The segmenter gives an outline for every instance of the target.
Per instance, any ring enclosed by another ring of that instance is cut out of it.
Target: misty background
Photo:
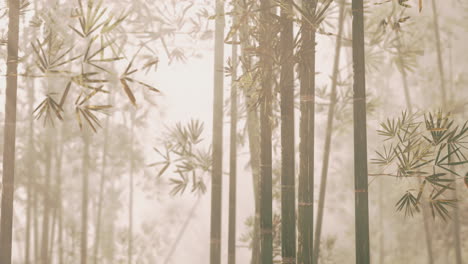
[[[232,40],[232,34],[243,34],[233,18],[253,17],[247,25],[254,36],[259,26],[257,1],[238,1],[239,6],[249,6],[248,12],[241,8],[234,12],[234,1],[223,1],[225,13],[216,15],[215,0],[100,1],[96,0],[19,1],[18,83],[13,224],[12,233],[12,263],[149,263],[210,263],[211,174],[213,129],[214,74],[221,72],[224,79],[222,104],[223,108],[221,230],[221,263],[228,263],[228,242],[231,105],[231,87],[238,86],[237,163],[235,263],[254,263],[255,225],[255,197],[248,120],[249,111],[259,111],[260,106],[248,104],[261,98],[260,85],[243,68],[243,54],[248,53],[254,63],[262,56]],[[430,113],[449,113],[456,126],[463,127],[467,119],[467,53],[468,3],[460,0],[440,1],[373,1],[364,1],[367,114],[367,158],[368,166],[370,253],[372,263],[466,263],[468,246],[467,175],[465,134],[460,141],[460,156],[447,158],[447,162],[459,175],[449,182],[435,182],[445,186],[456,187],[458,236],[454,235],[454,210],[449,204],[447,213],[419,209],[398,210],[398,203],[406,193],[419,191],[418,178],[396,177],[377,161],[384,148],[394,148],[381,133],[383,123],[413,114],[417,120],[425,120]],[[352,17],[350,1],[324,1],[316,1],[324,10],[323,19],[317,26],[315,53],[314,219],[317,214],[326,135],[332,132],[319,258],[320,263],[355,263],[355,204],[354,197]],[[273,189],[273,258],[281,264],[281,164],[280,63],[275,61],[273,83],[272,149]],[[9,3],[2,1],[0,5],[0,105],[6,104],[7,45]],[[300,110],[299,58],[294,64],[294,178],[299,178]],[[225,18],[223,70],[215,70],[215,23],[221,17]],[[327,128],[337,38],[342,40],[336,76],[337,95],[331,132]],[[301,1],[296,1],[298,8],[292,10],[294,37],[301,32]],[[232,82],[233,45],[240,59],[234,67],[238,78]],[[342,34],[338,36],[340,5],[343,9]],[[274,12],[279,16],[283,1],[271,1],[278,4]],[[273,57],[280,53],[278,45],[269,51]],[[5,124],[5,109],[0,109],[0,122]],[[438,37],[435,32],[434,15],[438,20]],[[83,258],[83,237],[86,237],[86,252]],[[256,36],[248,41],[258,48]],[[440,90],[443,85],[446,94],[443,102]],[[458,159],[459,164],[450,163],[450,159]],[[444,72],[444,80],[440,76],[440,66]],[[428,190],[427,200],[434,197]],[[88,211],[83,217],[84,203]],[[299,45],[292,49],[298,54]]]

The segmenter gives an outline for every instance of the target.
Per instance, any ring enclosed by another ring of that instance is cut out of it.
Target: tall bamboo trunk
[[[38,185],[39,181],[36,177],[33,182],[34,186],[33,187],[33,211],[32,209],[33,216],[33,227],[34,241],[33,239],[34,245],[34,260],[39,261],[40,261],[39,237],[39,219],[40,215],[38,207],[38,192],[39,192],[38,188],[39,184]]]
[[[108,148],[109,126],[109,116],[106,116],[104,130],[104,140],[101,161],[102,159],[101,170],[101,177],[100,181],[99,188],[97,211],[96,228],[94,245],[93,260],[93,264],[98,264],[99,251],[101,235],[101,224],[102,212],[104,200],[103,200],[105,185],[107,179],[106,174],[107,162]],[[111,100],[109,95],[108,103],[110,106]]]
[[[250,159],[250,164],[252,175],[254,198],[254,219],[253,228],[251,264],[260,264],[260,238],[259,227],[260,210],[259,189],[260,167],[260,146],[258,110],[255,106],[255,99],[251,96],[254,88],[250,83],[246,86],[243,86],[242,89],[244,93],[247,115],[246,122],[249,145]],[[240,40],[242,59],[243,75],[249,75],[252,68],[250,54],[248,50],[251,46],[249,32],[249,20],[242,22],[240,29]],[[245,2],[241,1],[240,4],[244,3],[241,9],[245,12],[248,7],[247,7]],[[244,85],[246,82],[242,82]]]
[[[413,112],[411,96],[407,79],[407,74],[406,70],[404,66],[404,58],[401,50],[402,46],[401,37],[397,31],[397,51],[399,60],[401,65],[400,69],[405,97],[406,106],[410,114],[414,113]],[[426,248],[428,256],[428,264],[434,264],[432,241],[431,233],[430,228],[430,223],[428,222],[428,218],[429,214],[428,213],[426,204],[422,203],[421,205],[422,209],[422,215],[423,225],[425,237]],[[420,185],[422,181],[419,177],[419,180]]]
[[[47,252],[48,258],[48,264],[53,264],[54,262],[54,253],[53,255],[54,249],[56,244],[55,237],[57,227],[57,223],[58,209],[55,205],[50,209],[52,209],[51,216],[52,218],[50,236],[48,250],[48,254]]]
[[[384,234],[385,230],[384,223],[384,206],[383,197],[384,191],[383,182],[381,179],[379,182],[379,196],[378,200],[379,206],[379,235],[379,264],[384,264],[385,262],[385,243]]]
[[[238,37],[236,32],[233,38],[231,61],[233,69],[231,76],[231,92],[230,96],[231,106],[230,112],[231,116],[230,139],[230,149],[229,180],[229,206],[228,241],[228,264],[236,264],[236,222],[237,178],[237,122],[238,116],[237,112],[238,102],[237,77],[238,55],[238,44],[237,46]],[[234,2],[234,13],[238,12],[237,2]],[[237,14],[234,14],[234,24],[237,24]]]
[[[12,250],[13,207],[14,193],[15,159],[16,137],[16,115],[17,93],[17,79],[18,57],[19,25],[19,9],[20,5],[19,0],[9,0],[9,14],[8,37],[7,48],[8,52],[7,59],[7,71],[6,82],[4,139],[2,189],[0,235],[0,263],[5,264],[11,264]]]
[[[447,105],[447,99],[445,83],[445,75],[443,63],[443,58],[441,43],[439,24],[438,17],[438,11],[437,6],[435,0],[432,0],[433,20],[433,27],[435,36],[438,66],[439,75],[440,79],[440,88],[442,103],[442,108],[446,109],[445,108]]]
[[[339,10],[338,29],[335,50],[335,55],[332,73],[332,78],[330,99],[330,103],[328,111],[326,131],[321,176],[316,224],[315,235],[314,240],[313,263],[319,264],[320,244],[325,202],[326,190],[329,166],[333,129],[333,124],[337,99],[337,88],[342,42],[345,12],[345,0],[341,0]]]
[[[189,224],[192,219],[194,219],[194,215],[197,208],[200,202],[200,197],[202,196],[199,196],[193,205],[191,209],[178,234],[173,244],[172,245],[170,250],[163,263],[166,264],[170,263],[172,257],[177,248],[178,245],[186,231]]]
[[[82,135],[83,139],[82,176],[82,206],[81,233],[80,256],[80,264],[86,264],[88,255],[87,253],[88,249],[88,221],[89,187],[89,150],[90,138],[89,131],[84,130]]]
[[[253,186],[254,192],[254,221],[252,243],[252,251],[251,264],[260,264],[260,198],[259,194],[260,192],[259,188],[260,174],[260,155],[259,118],[258,113],[256,108],[252,107],[248,109],[247,118],[247,126],[249,141],[250,161],[252,173]],[[246,105],[253,105],[254,103],[252,98],[246,98]]]
[[[56,161],[55,173],[56,179],[56,199],[55,203],[56,209],[57,233],[57,239],[58,255],[57,259],[59,264],[63,264],[63,224],[62,213],[63,209],[62,194],[62,163],[63,159],[64,139],[65,133],[64,124],[61,124],[61,129],[59,142],[57,147],[55,159]]]
[[[353,110],[354,126],[354,161],[355,195],[355,205],[356,263],[363,264],[370,264],[369,239],[369,220],[368,197],[368,179],[367,156],[366,110],[365,62],[364,41],[364,14],[363,0],[352,0],[353,26],[353,31],[352,35],[354,82],[353,86],[354,94]]]
[[[271,31],[271,2],[268,0],[260,0],[260,25],[259,48],[261,52],[260,58],[261,80],[260,119],[260,182],[260,242],[261,264],[273,264],[273,243],[272,220],[272,129],[271,125],[272,111],[272,61],[271,57],[272,48],[271,43],[273,39]]]
[[[221,264],[221,228],[222,216],[221,212],[222,208],[222,172],[223,142],[223,96],[224,82],[223,78],[224,64],[224,26],[225,22],[224,15],[224,0],[216,0],[215,38],[214,73],[214,86],[213,109],[213,128],[212,177],[211,204],[210,251],[210,264]]]
[[[45,148],[46,160],[45,158],[46,166],[43,191],[43,200],[44,208],[42,226],[41,251],[41,264],[49,264],[49,248],[50,226],[51,204],[51,199],[50,195],[51,191],[51,179],[52,147],[53,149],[51,135],[53,133],[51,128],[47,128],[45,131]]]
[[[298,211],[299,217],[298,222],[299,226],[298,233],[298,245],[299,263],[304,264],[309,264],[313,263],[313,210],[314,184],[314,131],[315,77],[315,39],[316,25],[312,25],[315,21],[314,17],[308,17],[304,16],[302,19],[301,37],[302,41],[300,52],[300,70],[299,74],[300,80],[300,144],[299,149],[300,153],[298,201]],[[317,0],[303,0],[302,4],[304,10],[310,10],[310,14],[315,14],[317,4]]]
[[[281,220],[282,218],[281,227],[282,263],[296,263],[296,231],[295,178],[295,142],[294,138],[295,134],[294,129],[294,57],[293,20],[292,0],[284,1],[281,11],[281,35],[280,44],[281,54],[280,61],[281,65],[280,82],[280,94],[281,100],[280,104],[281,112]]]
[[[134,201],[133,203],[134,197],[134,167],[133,148],[134,140],[133,142],[134,133],[135,119],[136,109],[131,112],[131,147],[130,154],[131,152],[130,162],[130,166],[129,189],[129,208],[128,231],[128,257],[127,255],[128,264],[133,264],[133,221]]]
[[[445,76],[443,58],[441,43],[440,31],[438,17],[438,9],[435,0],[432,0],[433,20],[434,25],[433,25],[436,43],[437,58],[440,82],[441,95],[442,99],[442,108],[447,111],[448,102],[446,85],[445,84]],[[454,244],[455,254],[455,258],[456,264],[462,264],[463,262],[461,246],[460,233],[460,229],[459,208],[455,206],[454,210],[453,233]],[[455,188],[453,196],[457,200],[457,189]]]
[[[35,164],[35,160],[34,127],[34,119],[32,114],[29,114],[28,141],[28,145],[30,149],[28,154],[27,175],[27,201],[26,218],[25,259],[25,264],[30,264],[31,256],[31,245],[33,214],[33,197],[35,177],[34,176]],[[30,84],[30,88],[28,91],[28,113],[33,113],[34,109],[34,90],[35,84],[34,79]]]

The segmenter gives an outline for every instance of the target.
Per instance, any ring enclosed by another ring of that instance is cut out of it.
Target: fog
[[[246,263],[357,264],[380,263],[462,264],[468,262],[468,193],[468,103],[467,54],[468,2],[457,0],[371,0],[229,0],[121,0],[7,0],[0,3],[0,106],[2,161],[0,247],[0,264],[93,264]]]

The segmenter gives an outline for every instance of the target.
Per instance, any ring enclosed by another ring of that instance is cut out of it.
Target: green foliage
[[[463,180],[459,173],[459,168],[468,163],[466,156],[468,129],[468,121],[461,126],[455,124],[450,115],[439,111],[433,114],[422,115],[418,114],[413,115],[403,112],[400,117],[387,120],[381,123],[381,129],[376,132],[384,138],[383,151],[376,151],[377,157],[371,161],[381,167],[383,172],[380,176],[392,176],[401,179],[407,179],[416,178],[419,187],[407,190],[400,200],[396,203],[397,211],[404,211],[406,216],[413,216],[415,212],[420,212],[419,207],[424,197],[428,200],[433,217],[438,216],[446,221],[450,216],[448,208],[456,206],[456,199],[448,198],[446,192],[453,191],[457,180]]]

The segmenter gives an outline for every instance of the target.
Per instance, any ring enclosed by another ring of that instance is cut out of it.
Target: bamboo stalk
[[[316,224],[314,243],[314,249],[313,256],[315,264],[319,264],[320,244],[325,203],[326,190],[328,174],[329,163],[331,148],[333,129],[333,124],[337,99],[337,88],[342,42],[345,12],[345,0],[340,0],[339,7],[338,29],[335,50],[335,55],[332,73],[332,79],[330,99],[330,103],[328,111],[327,120],[326,134],[324,148],[320,186]]]
[[[353,58],[354,80],[353,88],[354,92],[353,112],[354,122],[354,161],[355,195],[355,213],[356,251],[356,263],[363,264],[370,264],[369,220],[368,197],[368,179],[367,156],[366,110],[365,62],[364,41],[364,14],[363,0],[352,0],[353,26]]]
[[[224,0],[216,0],[215,38],[214,74],[213,121],[213,148],[212,155],[213,159],[212,164],[212,175],[211,206],[210,247],[210,264],[221,264],[221,228],[222,216],[221,212],[222,208],[222,166],[223,148],[222,144],[223,138],[223,95],[224,83],[223,79],[224,63],[224,28],[225,24],[224,13]]]
[[[229,185],[229,212],[228,235],[228,264],[236,264],[236,228],[237,184],[237,123],[238,115],[237,110],[238,104],[237,77],[238,55],[238,45],[236,44],[238,40],[238,34],[236,33],[233,38],[232,53],[231,59],[233,70],[231,74],[231,116],[230,139],[230,144]],[[234,2],[234,13],[238,12],[237,2]],[[234,19],[233,23],[237,24],[238,22],[236,14],[234,14]]]
[[[281,54],[280,61],[281,65],[280,82],[280,94],[281,100],[280,104],[281,112],[281,221],[281,247],[282,263],[296,263],[296,218],[295,187],[295,158],[294,99],[294,46],[293,27],[292,0],[288,0],[283,3],[280,20],[281,26],[281,35],[280,44]]]

